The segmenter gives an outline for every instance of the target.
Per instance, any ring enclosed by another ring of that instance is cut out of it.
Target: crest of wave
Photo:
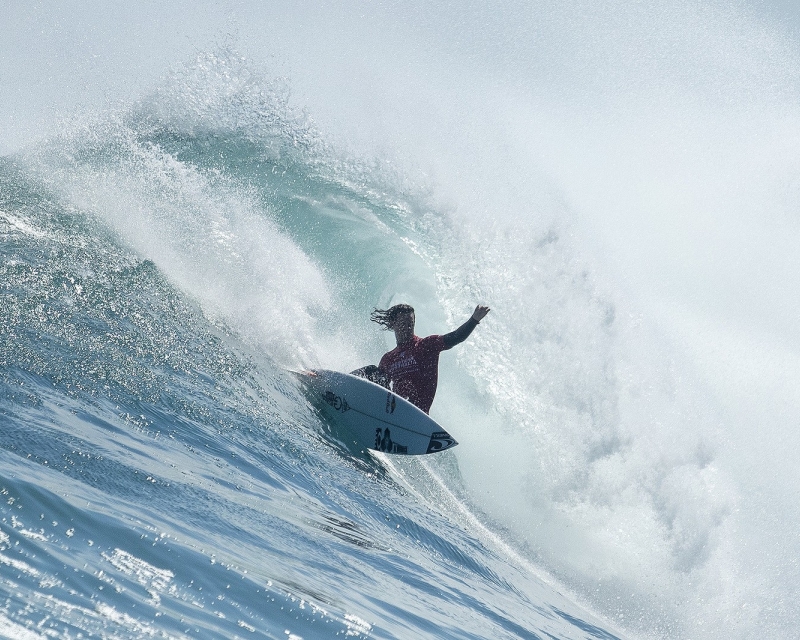
[[[235,134],[249,141],[260,145],[263,153],[273,159],[285,157],[310,161],[316,153],[321,153],[324,145],[306,113],[290,106],[290,87],[288,79],[271,75],[260,65],[254,63],[230,48],[221,48],[214,51],[199,53],[190,64],[179,65],[171,71],[160,89],[144,100],[132,114],[142,128],[166,129],[188,137],[196,137],[211,133],[216,136],[228,136]]]
[[[243,141],[253,143],[266,160],[298,152],[298,159],[313,145],[314,133],[287,105],[288,93],[282,81],[267,82],[248,69],[244,59],[228,53],[199,55],[193,64],[174,71],[161,87],[133,107],[68,123],[63,134],[32,151],[24,159],[29,167],[73,206],[100,219],[143,257],[152,260],[169,279],[198,302],[209,317],[235,329],[245,340],[285,363],[314,358],[312,340],[316,316],[331,305],[324,274],[272,220],[269,206],[254,188],[221,171],[203,166],[201,154],[189,158],[199,148],[210,155]]]

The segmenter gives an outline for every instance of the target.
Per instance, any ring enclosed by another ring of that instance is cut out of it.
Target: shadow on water
[[[553,610],[559,616],[573,625],[589,634],[592,637],[602,640],[620,640],[618,637],[601,628],[586,622],[554,607]]]

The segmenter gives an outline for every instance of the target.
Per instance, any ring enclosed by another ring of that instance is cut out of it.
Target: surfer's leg
[[[350,372],[350,375],[352,375],[363,378],[370,379],[370,375],[374,371],[378,370],[378,367],[375,365],[367,365],[365,366]]]
[[[351,372],[351,375],[364,378],[370,381],[380,385],[388,389],[389,387],[389,378],[375,365],[368,365]]]

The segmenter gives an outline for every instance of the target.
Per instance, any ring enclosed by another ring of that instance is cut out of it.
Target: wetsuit
[[[377,369],[373,366],[365,367],[353,373],[388,387],[390,382],[393,391],[411,402],[428,414],[435,395],[438,382],[438,365],[440,353],[461,343],[468,337],[479,322],[471,318],[456,330],[444,335],[432,335],[422,339],[415,335],[407,343],[398,346],[383,356]]]

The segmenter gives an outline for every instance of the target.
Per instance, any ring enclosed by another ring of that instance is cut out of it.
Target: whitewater
[[[526,2],[277,5],[178,1],[168,8],[148,3],[1,5],[9,26],[0,52],[0,638],[292,638],[780,639],[800,637],[800,508],[796,454],[800,445],[800,217],[800,61],[798,20],[781,4]],[[362,451],[329,424],[287,369],[322,367],[345,371],[377,361],[393,340],[369,320],[370,310],[400,302],[415,306],[419,336],[453,330],[482,302],[493,310],[464,344],[442,355],[439,389],[430,414],[461,443],[449,452],[414,458]]]

